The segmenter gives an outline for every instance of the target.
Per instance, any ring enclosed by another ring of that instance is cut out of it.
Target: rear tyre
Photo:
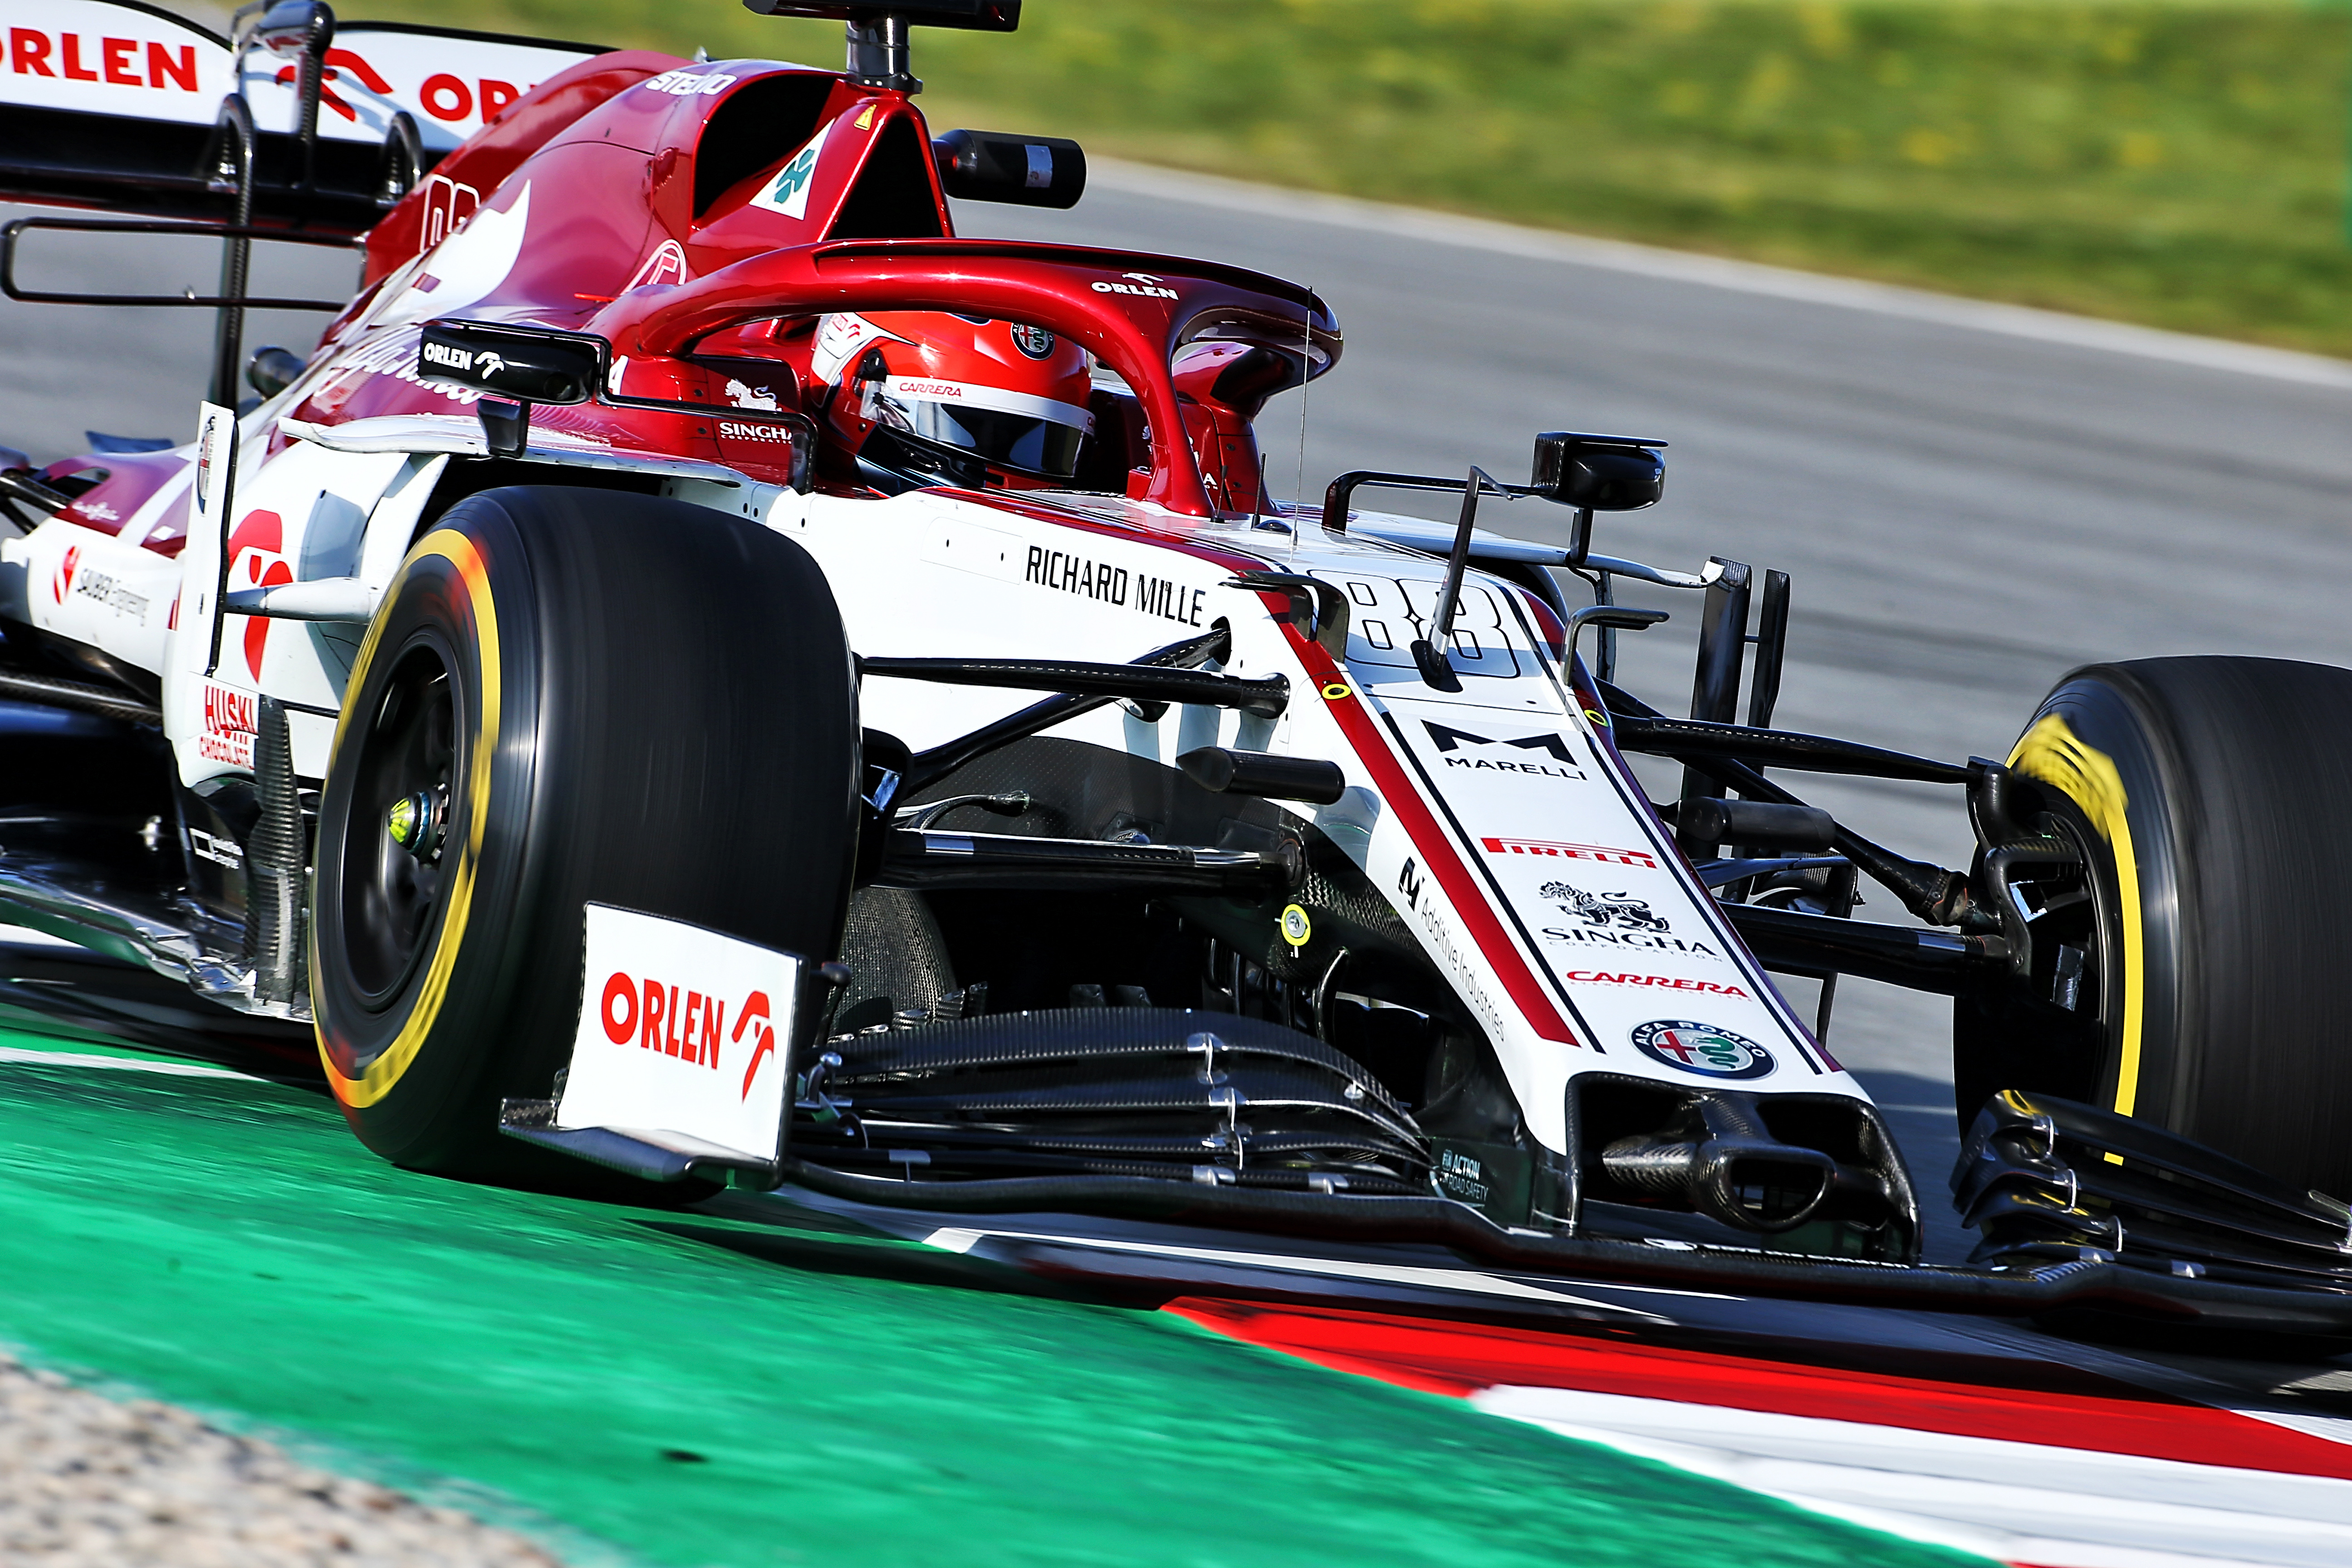
[[[488,490],[459,502],[417,543],[388,591],[354,667],[320,807],[310,976],[321,1057],[345,1115],[364,1143],[399,1164],[444,1173],[593,1187],[591,1167],[541,1154],[496,1132],[502,1097],[545,1097],[568,1056],[580,1001],[584,904],[593,900],[683,920],[803,955],[829,958],[839,938],[850,888],[859,759],[854,667],[824,576],[800,548],[770,531],[680,502],[574,488]]]
[[[2044,702],[2011,755],[2011,766],[2033,780],[2047,815],[2040,826],[2075,840],[2086,870],[2037,884],[2029,896],[2049,907],[2033,923],[2034,973],[2027,980],[1956,1005],[1955,1101],[1964,1130],[1988,1096],[2003,1087],[2043,1090],[2153,1122],[2306,1187],[2352,1194],[2352,1014],[2342,987],[2352,944],[2352,670],[2280,660],[2206,656],[2094,666],[2071,675]]]

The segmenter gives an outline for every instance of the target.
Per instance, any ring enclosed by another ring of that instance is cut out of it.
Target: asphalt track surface
[[[315,1443],[376,1475],[517,1519],[580,1555],[656,1561],[1264,1561],[1633,1562],[1668,1520],[1684,1561],[1912,1562],[1916,1551],[1565,1441],[1478,1425],[1458,1410],[1206,1341],[1158,1314],[1045,1297],[860,1230],[583,1206],[429,1182],[375,1165],[307,1091],[107,1069],[0,1064],[0,1173],[12,1221],[0,1243],[0,1334],[39,1356]],[[1356,466],[1517,474],[1537,428],[1611,429],[1671,440],[1669,500],[1650,513],[1604,520],[1601,549],[1685,568],[1714,553],[1794,574],[1797,604],[1780,722],[1947,757],[2002,753],[2042,694],[2071,667],[2106,658],[2220,651],[2352,663],[2342,584],[2352,579],[2352,371],[1946,305],[1905,296],[1110,168],[1074,214],[965,209],[966,229],[1223,258],[1311,282],[1337,307],[1349,341],[1339,372],[1260,422],[1277,491]],[[46,459],[80,449],[82,430],[186,437],[210,336],[202,312],[63,310],[0,303],[0,441]],[[1891,1109],[1932,1215],[1952,1146],[1943,1003],[1848,982],[1830,1043]],[[1969,845],[1956,800],[1929,787],[1824,780],[1807,793],[1868,835],[1950,864]],[[1622,680],[1671,711],[1687,691],[1695,596],[1628,593],[1678,617],[1626,646]],[[205,286],[212,261],[91,247],[60,255],[52,278],[99,289]],[[2228,1375],[2242,1390],[2334,1389],[2345,1373],[2309,1365]],[[262,277],[336,292],[351,264],[310,254]],[[1486,519],[1502,531],[1557,539],[1564,517],[1527,501]],[[247,340],[305,346],[317,317],[257,320]],[[1947,1225],[1930,1241],[1948,1258],[1967,1243]]]

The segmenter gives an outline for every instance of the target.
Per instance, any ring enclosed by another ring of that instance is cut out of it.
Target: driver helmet
[[[1024,324],[942,311],[827,314],[819,323],[810,358],[813,379],[832,389],[825,406],[830,424],[865,467],[904,477],[947,477],[976,487],[982,467],[1036,479],[1066,480],[1076,472],[1083,440],[1091,431],[1091,355],[1049,331]]]

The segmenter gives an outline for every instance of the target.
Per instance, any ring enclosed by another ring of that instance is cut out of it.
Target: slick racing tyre
[[[2075,842],[2084,864],[2027,886],[2033,973],[1956,1004],[1955,1100],[1964,1130],[1988,1096],[2003,1088],[2037,1089],[2150,1121],[2309,1188],[2352,1194],[2352,670],[2281,660],[2204,656],[2094,666],[2073,674],[2046,699],[2011,756],[2047,813],[2038,826]]]
[[[816,959],[831,957],[845,916],[856,837],[859,745],[854,668],[826,579],[802,549],[771,531],[682,502],[582,489],[513,487],[464,499],[417,542],[387,592],[353,667],[320,803],[312,911],[311,987],[321,1054],[333,1089],[360,1139],[398,1164],[450,1174],[585,1185],[591,1168],[536,1152],[496,1131],[502,1097],[545,1097],[568,1059],[581,998],[584,905],[591,900],[679,920]]]

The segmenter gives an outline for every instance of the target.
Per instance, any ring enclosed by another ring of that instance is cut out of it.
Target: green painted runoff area
[[[27,1061],[23,1049],[84,1050],[78,1043],[3,1034],[0,1065],[0,1342],[68,1373],[188,1405],[223,1423],[290,1442],[308,1457],[519,1522],[572,1559],[677,1564],[1193,1564],[1707,1565],[1953,1564],[1975,1561],[1810,1515],[1739,1489],[1479,1414],[1466,1405],[1334,1373],[1203,1333],[1164,1313],[1040,1295],[972,1260],[845,1228],[596,1204],[441,1181],[388,1167],[355,1143],[329,1100],[299,1087]]]

